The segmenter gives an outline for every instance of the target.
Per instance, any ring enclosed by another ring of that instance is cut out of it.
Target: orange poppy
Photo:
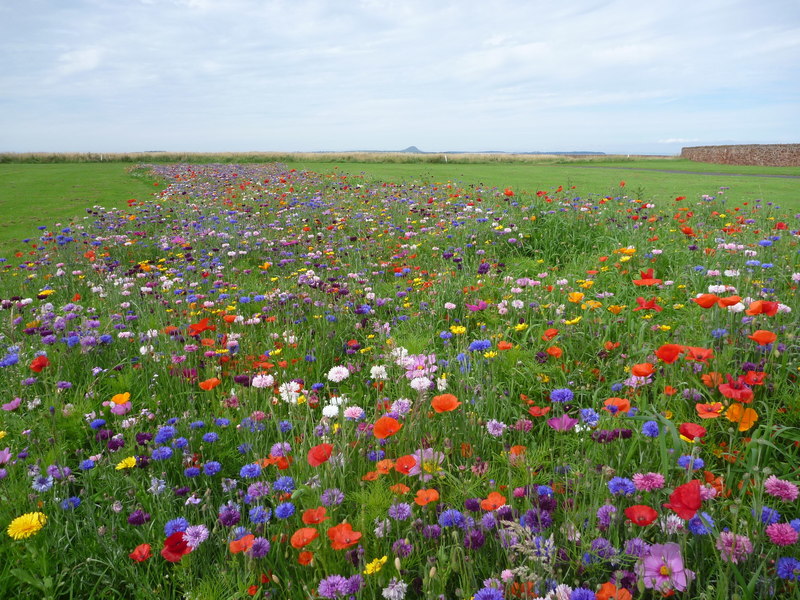
[[[229,545],[229,549],[232,554],[243,552],[249,550],[252,546],[254,542],[255,537],[252,533],[244,536],[238,540],[231,541]]]
[[[703,419],[711,419],[720,417],[722,413],[723,407],[722,403],[718,402],[707,404],[700,403],[696,404],[695,407],[699,417]]]
[[[422,489],[418,490],[414,500],[415,503],[420,506],[425,506],[428,504],[439,500],[440,496],[437,490],[432,488],[430,489]]]
[[[711,388],[715,388],[725,382],[725,378],[721,373],[715,372],[711,372],[702,375],[701,378],[703,382],[706,386]]]
[[[385,416],[378,419],[375,424],[373,430],[373,435],[378,439],[384,439],[394,435],[402,428],[402,424],[392,417]]]
[[[715,294],[708,293],[706,294],[702,294],[692,299],[693,301],[701,307],[707,309],[713,307],[719,301],[719,297]]]
[[[225,315],[223,318],[224,321],[229,324],[233,323],[237,319],[237,315]]]
[[[326,507],[321,506],[319,507],[305,510],[302,516],[302,520],[304,524],[310,525],[314,524],[318,524],[329,518],[326,514]]]
[[[500,507],[506,505],[506,499],[503,495],[498,492],[491,492],[486,499],[482,500],[480,504],[481,508],[488,511],[495,510]]]
[[[548,328],[540,338],[544,341],[549,341],[553,339],[558,335],[559,331],[558,329],[552,328]]]
[[[560,358],[563,354],[563,350],[560,348],[556,346],[552,346],[546,349],[546,353],[555,358]]]
[[[604,410],[605,410],[616,416],[622,413],[627,413],[631,408],[630,401],[626,399],[615,397],[607,399],[604,403]]]
[[[397,459],[394,466],[395,470],[405,475],[408,475],[412,468],[416,466],[417,462],[416,458],[412,455],[406,455]]]
[[[431,405],[436,413],[440,413],[453,411],[461,405],[456,396],[452,394],[444,394],[432,397]]]
[[[773,343],[777,339],[777,335],[767,330],[757,330],[747,337],[757,342],[758,345],[762,346]]]
[[[137,562],[143,562],[148,559],[152,556],[151,549],[151,544],[144,543],[137,546],[129,555],[131,559]]]
[[[741,404],[737,403],[733,403],[728,409],[726,413],[727,418],[731,421],[738,424],[738,430],[743,432],[748,430],[753,427],[758,419],[758,414],[753,408],[746,408]]]
[[[765,314],[768,316],[773,316],[777,313],[779,306],[777,302],[757,300],[750,304],[747,310],[745,311],[747,315],[752,316],[760,314]]]
[[[291,546],[296,549],[301,549],[307,545],[319,536],[319,532],[314,528],[308,527],[304,527],[299,529],[291,536],[290,541]]]
[[[332,527],[326,532],[331,542],[331,547],[335,550],[340,550],[348,548],[358,543],[362,536],[361,532],[354,531],[349,523],[342,523],[342,524]]]
[[[647,377],[652,375],[655,370],[653,365],[648,362],[636,364],[632,367],[631,371],[634,376],[641,377]]]
[[[725,308],[737,304],[741,301],[741,297],[737,295],[732,295],[725,297],[719,298],[718,303],[719,307]]]
[[[209,379],[208,379],[199,383],[199,387],[205,391],[209,391],[218,386],[221,382],[220,378],[214,377]]]
[[[402,483],[397,483],[389,488],[393,493],[399,495],[403,495],[409,492],[410,488],[406,485]]]
[[[362,481],[376,481],[379,477],[380,475],[378,471],[369,471],[363,476],[362,477]]]
[[[389,474],[394,465],[394,461],[390,459],[384,459],[376,462],[376,469],[380,474],[384,475]]]
[[[608,341],[604,342],[603,346],[606,351],[611,351],[619,347],[620,346],[620,342],[619,342]]]
[[[596,600],[632,600],[632,595],[626,588],[622,587],[618,588],[611,582],[607,582],[602,585],[595,595]]]
[[[663,362],[669,364],[674,363],[685,350],[683,346],[676,344],[664,344],[657,349],[655,353],[658,358]]]
[[[298,563],[305,566],[312,562],[314,556],[313,552],[307,551],[302,551],[298,556]]]
[[[510,448],[509,453],[513,456],[518,456],[524,454],[526,451],[526,446],[522,445],[515,445]]]
[[[714,357],[713,349],[699,348],[701,347],[684,346],[687,353],[686,358],[687,360],[705,363]]]
[[[498,343],[498,350],[508,350],[513,348],[513,344],[507,341],[502,341]]]
[[[200,341],[201,345],[205,347],[211,347],[215,345],[215,340],[210,338],[202,338]]]
[[[672,396],[676,394],[678,391],[678,389],[670,385],[666,385],[663,390],[664,394],[668,396]]]

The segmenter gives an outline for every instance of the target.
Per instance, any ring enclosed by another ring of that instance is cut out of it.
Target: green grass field
[[[800,179],[767,177],[761,175],[800,176],[800,168],[754,167],[705,164],[679,159],[643,159],[595,158],[582,160],[476,163],[455,162],[433,163],[320,162],[309,160],[286,163],[293,168],[331,174],[363,175],[368,180],[448,182],[485,187],[512,188],[517,194],[573,187],[576,195],[619,195],[621,181],[625,181],[625,193],[650,201],[670,200],[677,196],[717,195],[722,187],[726,196],[742,202],[759,199],[781,205],[791,210],[800,210]],[[124,206],[128,199],[149,197],[154,191],[153,182],[131,172],[131,163],[51,163],[47,164],[0,164],[0,257],[23,250],[22,240],[36,236],[36,226],[81,218],[87,208],[97,205],[112,207]],[[672,171],[690,171],[694,173],[677,173]]]

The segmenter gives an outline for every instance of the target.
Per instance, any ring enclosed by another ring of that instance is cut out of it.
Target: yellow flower
[[[514,330],[518,332],[525,331],[528,327],[527,323],[521,323],[514,326]]]
[[[117,464],[115,468],[117,470],[121,470],[133,468],[136,466],[136,457],[131,456],[124,459]]]
[[[565,320],[564,323],[566,325],[572,325],[576,324],[580,322],[583,316],[579,316],[575,318],[570,320]]]
[[[458,326],[454,325],[450,327],[450,331],[455,335],[458,335],[466,333],[466,327],[464,326]]]
[[[497,356],[497,352],[493,351],[488,351],[483,354],[483,356],[486,358],[493,358]]]
[[[608,308],[609,311],[616,315],[621,313],[626,307],[626,305],[610,305]]]
[[[367,564],[363,574],[370,575],[374,574],[380,571],[385,563],[387,562],[388,558],[389,557],[385,556],[373,560]]]
[[[7,432],[3,430],[4,431],[0,431],[0,439],[6,438]]]
[[[578,303],[582,301],[584,297],[584,293],[580,292],[572,292],[568,294],[568,300],[573,303]]]
[[[47,521],[47,516],[40,512],[34,512],[32,513],[27,513],[13,520],[9,525],[7,531],[9,536],[16,540],[25,539],[35,534],[40,531]]]
[[[126,393],[115,394],[110,400],[115,404],[120,405],[129,402],[130,398],[130,392],[124,392]]]

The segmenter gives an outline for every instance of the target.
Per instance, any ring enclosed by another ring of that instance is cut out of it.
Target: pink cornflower
[[[766,532],[773,544],[780,546],[787,546],[795,544],[797,542],[800,535],[789,523],[775,523],[766,527]]]
[[[651,546],[647,553],[636,566],[636,571],[643,581],[645,588],[654,589],[662,593],[667,593],[673,590],[682,591],[686,589],[695,576],[694,572],[685,568],[680,551],[680,546],[676,543],[669,543],[665,544],[655,544]]]
[[[725,561],[730,562],[735,564],[744,559],[753,552],[753,547],[751,542],[747,536],[735,534],[727,531],[722,531],[719,536],[716,543],[716,547],[720,552],[721,558]]]
[[[658,473],[651,472],[644,474],[638,473],[633,475],[632,480],[635,486],[638,491],[651,491],[663,488],[665,484],[664,476]]]
[[[798,486],[788,481],[779,479],[774,475],[772,475],[764,481],[764,488],[767,493],[784,501],[794,501],[800,494]]]

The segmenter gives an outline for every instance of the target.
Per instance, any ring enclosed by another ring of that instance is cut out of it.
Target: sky
[[[678,154],[684,145],[800,142],[800,2],[796,0],[482,0],[3,0],[0,4],[0,152],[275,151],[397,151],[413,145],[428,152],[467,151],[545,152],[588,151],[629,154]]]

